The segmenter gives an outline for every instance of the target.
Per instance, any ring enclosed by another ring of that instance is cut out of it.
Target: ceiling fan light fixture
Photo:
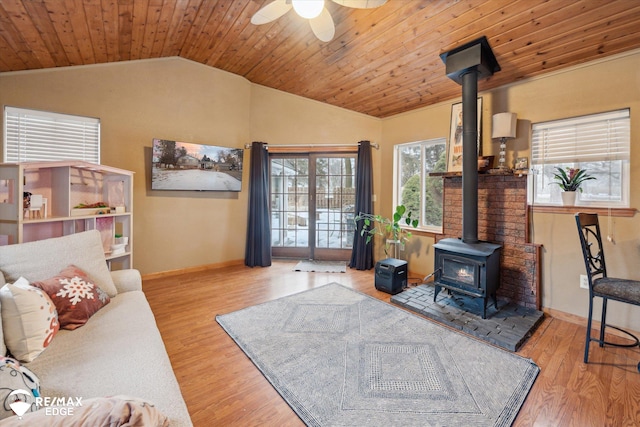
[[[312,19],[318,17],[321,13],[324,8],[324,0],[292,0],[293,7],[297,14],[304,18],[308,19]]]

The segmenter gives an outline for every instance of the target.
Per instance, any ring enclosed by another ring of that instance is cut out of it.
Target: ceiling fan
[[[316,37],[322,41],[327,42],[333,39],[335,32],[335,27],[333,19],[324,4],[326,0],[275,0],[256,12],[251,19],[251,23],[255,25],[262,25],[273,21],[282,16],[293,8],[297,14],[304,18],[308,19],[312,30]],[[375,8],[383,5],[388,0],[331,0],[334,2],[343,6],[362,9]]]

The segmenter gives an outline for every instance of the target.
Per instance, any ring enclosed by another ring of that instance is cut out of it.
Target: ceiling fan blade
[[[354,8],[365,9],[375,8],[381,6],[387,2],[387,0],[333,0],[334,2],[343,6]]]
[[[284,15],[286,13],[292,8],[291,4],[285,0],[275,0],[265,6],[259,10],[253,15],[251,19],[251,23],[255,25],[260,25],[268,23],[273,21]]]
[[[335,26],[332,18],[330,14],[326,8],[323,8],[321,14],[317,17],[309,20],[310,25],[313,32],[317,38],[324,42],[332,40],[335,34]]]

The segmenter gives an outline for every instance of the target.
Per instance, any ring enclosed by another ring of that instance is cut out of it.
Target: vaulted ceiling
[[[335,38],[327,44],[316,39],[307,21],[291,11],[272,23],[257,26],[250,23],[251,15],[273,0],[0,0],[0,72],[41,69],[142,59],[178,56],[243,76],[251,82],[377,117],[385,117],[461,96],[460,86],[447,78],[440,54],[471,40],[486,36],[502,69],[478,84],[481,91],[611,55],[640,48],[640,0],[391,0],[376,9],[353,9],[325,0],[336,26]]]

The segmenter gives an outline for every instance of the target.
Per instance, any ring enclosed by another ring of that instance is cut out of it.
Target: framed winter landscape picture
[[[151,190],[216,191],[240,192],[242,187],[243,149],[159,139],[153,139],[152,156]]]

